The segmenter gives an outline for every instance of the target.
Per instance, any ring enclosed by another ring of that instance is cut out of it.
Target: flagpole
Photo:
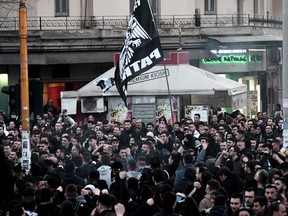
[[[165,57],[163,61],[164,62],[163,67],[164,65],[165,75],[166,81],[168,94],[169,98],[170,106],[171,114],[172,124],[173,130],[173,134],[174,142],[176,142],[176,136],[174,128],[174,118],[173,113],[172,98],[170,90],[170,87],[168,77],[168,72],[165,61],[166,61]]]
[[[171,117],[172,121],[173,133],[174,143],[176,140],[176,136],[174,128],[174,121],[173,112],[172,99],[170,91],[170,87],[168,77],[166,63],[165,64],[166,59],[164,57],[163,62],[163,64],[165,72],[166,81],[168,94],[170,105]],[[150,2],[151,1],[147,0],[147,2],[149,6],[150,12],[152,16],[152,20],[154,24],[155,28],[155,29],[158,33],[158,30],[156,26],[156,22],[155,21],[153,12],[151,8]]]

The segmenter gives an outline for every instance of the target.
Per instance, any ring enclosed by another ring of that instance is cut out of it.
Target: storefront
[[[185,107],[189,105],[202,105],[208,102],[202,100],[194,101],[193,96],[200,95],[202,99],[209,97],[209,105],[217,104],[219,94],[224,100],[222,106],[231,110],[235,110],[246,107],[246,93],[247,87],[245,85],[192,66],[188,64],[189,58],[184,58],[180,60],[178,55],[176,57],[180,62],[176,62],[170,61],[166,66],[158,65],[130,81],[128,85],[128,110],[124,105],[115,86],[111,87],[103,96],[101,89],[95,85],[99,80],[114,76],[115,67],[109,70],[77,91],[77,96],[81,101],[81,106],[87,106],[82,109],[82,113],[94,113],[105,112],[109,121],[113,119],[119,121],[136,116],[144,120],[146,123],[150,121],[153,122],[159,117],[164,115],[170,121],[173,112],[174,120],[180,120],[185,114]],[[168,88],[168,84],[172,101],[172,111],[171,113]],[[69,97],[67,93],[63,93],[62,101]],[[191,100],[184,100],[188,97]],[[95,98],[94,102],[93,106],[93,98]],[[90,101],[89,103],[84,101]],[[185,59],[188,61],[183,61]]]
[[[251,117],[256,116],[257,112],[261,110],[260,93],[260,87],[259,76],[262,72],[266,70],[266,50],[262,49],[223,49],[221,50],[210,50],[218,57],[211,59],[207,58],[201,60],[200,67],[205,70],[207,70],[222,76],[247,85],[247,115]],[[221,102],[221,96],[220,99]]]
[[[269,113],[273,113],[273,104],[279,103],[279,97],[278,92],[281,87],[281,56],[280,49],[282,41],[282,36],[264,35],[256,35],[254,36],[232,37],[233,36],[221,37],[214,37],[209,38],[208,46],[211,52],[215,54],[218,57],[210,59],[208,58],[200,60],[200,68],[214,73],[247,85],[247,113],[249,117],[254,117],[258,111],[268,111]]]

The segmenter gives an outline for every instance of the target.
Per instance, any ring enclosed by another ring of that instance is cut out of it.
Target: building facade
[[[190,64],[246,84],[249,90],[251,115],[260,110],[273,112],[273,104],[280,103],[281,93],[281,75],[282,71],[281,62],[282,30],[282,0],[269,1],[259,0],[234,0],[230,1],[222,0],[181,0],[181,2],[173,0],[152,0],[151,5],[158,27],[163,50],[167,56],[170,51],[183,50],[190,52]],[[126,29],[128,17],[133,8],[134,0],[26,0],[27,12],[29,79],[42,81],[43,85],[43,103],[52,98],[57,106],[60,106],[60,91],[76,90],[114,66],[114,53],[120,51]],[[0,83],[0,87],[19,83],[19,52],[18,17],[17,4],[13,0],[9,2],[0,4],[0,10],[3,15],[0,19],[0,71],[4,81]],[[205,103],[198,98],[192,96],[188,99],[188,103]],[[7,110],[7,106],[0,109]]]

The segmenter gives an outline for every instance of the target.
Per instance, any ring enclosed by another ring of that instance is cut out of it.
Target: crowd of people
[[[25,172],[21,165],[22,150],[21,127],[13,120],[0,124],[0,136],[1,156],[0,161],[1,178],[0,207],[1,215],[20,216],[20,215],[37,216],[65,215],[92,216],[117,216],[151,216],[155,215],[210,216],[286,216],[287,199],[288,169],[287,152],[283,145],[283,119],[280,114],[268,118],[267,112],[260,112],[255,119],[248,119],[240,112],[213,114],[209,117],[209,122],[202,122],[200,114],[187,116],[180,121],[174,122],[173,126],[167,124],[165,117],[160,117],[155,124],[150,122],[146,124],[136,117],[120,122],[99,121],[89,114],[87,124],[79,126],[65,111],[58,115],[56,111],[49,106],[45,108],[43,116],[38,116],[30,132],[31,161],[29,172]]]

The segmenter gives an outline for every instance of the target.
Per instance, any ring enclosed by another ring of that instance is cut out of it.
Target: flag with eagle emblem
[[[119,57],[114,76],[115,83],[119,93],[127,108],[127,85],[129,81],[144,72],[148,70],[161,61],[164,57],[157,29],[155,23],[151,8],[149,4],[149,0],[135,0],[134,8],[129,20],[127,29],[124,41]]]

